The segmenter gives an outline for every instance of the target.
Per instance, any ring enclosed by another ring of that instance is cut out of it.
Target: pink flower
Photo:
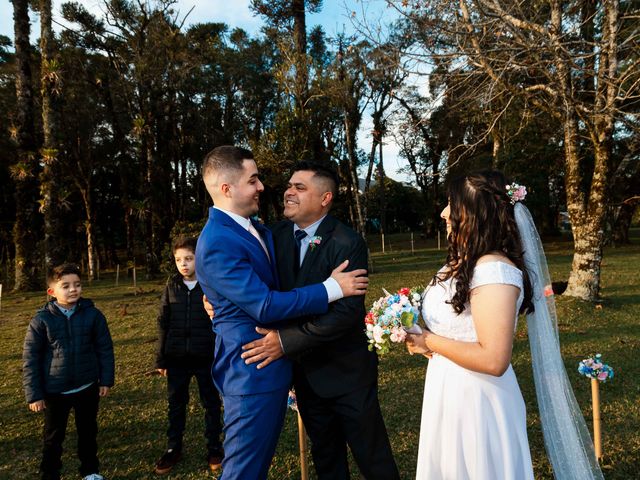
[[[527,194],[527,191],[525,186],[515,183],[506,186],[507,195],[508,195],[510,199],[512,204],[519,202],[524,200]]]
[[[527,194],[527,191],[525,186],[520,186],[515,192],[513,196],[514,196],[515,201],[520,201],[524,200]]]
[[[602,380],[600,381],[607,379],[608,375],[608,372],[604,371],[602,372],[600,372],[597,376],[598,380]]]
[[[390,340],[395,343],[400,343],[405,341],[406,337],[406,331],[402,328],[396,327],[391,328]]]

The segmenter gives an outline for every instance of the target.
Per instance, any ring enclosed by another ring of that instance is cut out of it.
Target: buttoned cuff
[[[322,283],[327,291],[328,299],[328,304],[338,300],[343,299],[344,295],[340,286],[338,282],[334,278],[330,277]]]

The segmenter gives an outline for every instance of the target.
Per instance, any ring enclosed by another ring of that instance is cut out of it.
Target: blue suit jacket
[[[209,213],[209,218],[198,240],[196,251],[196,274],[203,291],[215,309],[213,328],[216,334],[215,357],[213,368],[213,379],[222,395],[240,395],[262,393],[288,387],[291,383],[291,363],[284,357],[262,369],[258,370],[255,364],[246,365],[240,357],[242,345],[261,337],[255,330],[256,326],[268,327],[275,322],[300,316],[325,313],[328,309],[328,299],[325,287],[320,283],[286,292],[276,291],[279,287],[272,236],[270,232],[259,223],[252,223],[267,245],[271,261],[267,257],[260,243],[246,230],[227,214],[212,207]]]

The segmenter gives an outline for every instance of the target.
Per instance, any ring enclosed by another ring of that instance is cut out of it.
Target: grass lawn
[[[567,298],[558,298],[559,325],[564,359],[577,399],[591,428],[590,382],[577,374],[578,360],[599,352],[615,370],[615,379],[601,387],[604,457],[602,465],[606,479],[637,479],[640,465],[640,367],[636,361],[640,353],[640,322],[638,316],[640,300],[640,248],[636,232],[635,245],[605,251],[602,280],[604,302],[596,306]],[[101,400],[99,443],[102,472],[108,480],[154,478],[153,464],[165,447],[166,411],[164,378],[146,374],[152,369],[156,334],[155,317],[164,280],[139,282],[137,294],[122,278],[119,287],[114,287],[114,277],[107,274],[99,281],[85,285],[84,296],[92,299],[107,316],[115,345],[116,363],[116,385],[109,396]],[[43,293],[3,294],[0,318],[0,479],[36,479],[41,447],[42,415],[29,412],[24,399],[21,380],[21,351],[26,328],[33,313],[46,300]],[[380,400],[402,479],[414,478],[426,359],[407,355],[403,348],[396,348],[380,362]],[[367,305],[381,295],[381,288],[393,289],[427,282],[443,261],[446,252],[418,243],[416,253],[397,250],[407,243],[400,237],[385,254],[372,247],[373,271]],[[534,390],[525,322],[522,318],[517,331],[512,361],[528,408],[528,429],[536,478],[551,479],[552,475],[545,455]],[[216,478],[205,469],[202,410],[197,401],[197,391],[193,385],[185,442],[185,459],[165,478],[178,479]],[[299,479],[296,416],[290,412],[269,474],[271,479]],[[571,245],[568,241],[545,244],[553,280],[566,280],[570,271]],[[76,435],[70,420],[63,459],[65,478],[77,478]]]

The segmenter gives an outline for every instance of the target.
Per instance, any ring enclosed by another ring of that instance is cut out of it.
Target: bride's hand
[[[428,348],[426,344],[426,338],[429,332],[424,332],[418,335],[412,334],[407,334],[405,342],[407,347],[408,352],[412,355],[416,353],[421,354],[427,357],[427,358],[431,358],[433,351]]]

